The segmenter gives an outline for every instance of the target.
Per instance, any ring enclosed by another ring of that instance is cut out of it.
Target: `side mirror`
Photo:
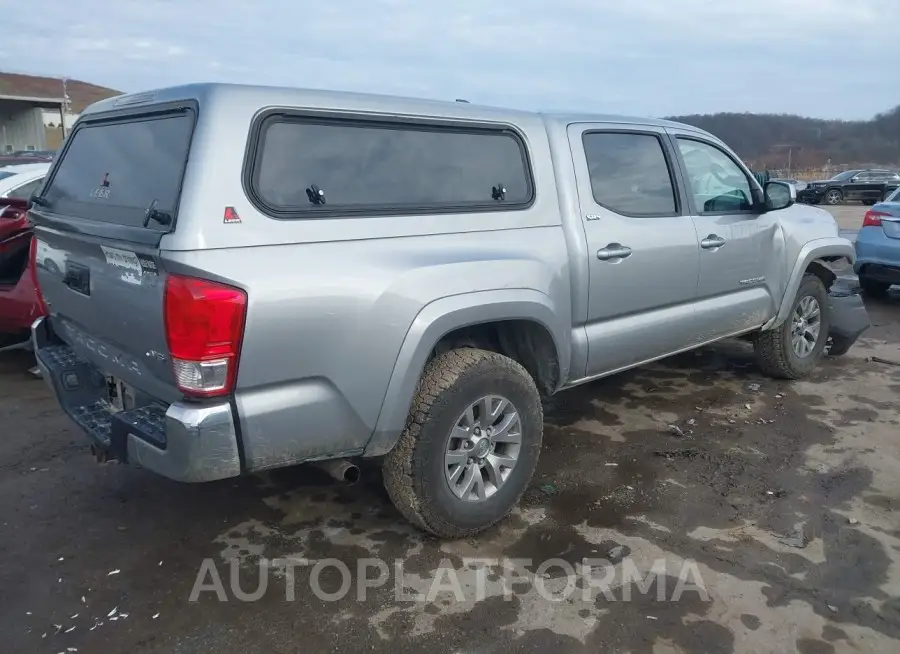
[[[796,201],[796,190],[794,186],[783,182],[767,182],[764,187],[764,195],[765,207],[767,211],[774,211],[784,209],[793,205]]]

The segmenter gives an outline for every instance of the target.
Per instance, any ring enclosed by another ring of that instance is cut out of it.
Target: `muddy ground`
[[[26,352],[0,353],[0,650],[7,652],[209,652],[520,652],[896,652],[900,650],[900,421],[897,410],[900,368],[867,357],[900,361],[900,293],[885,300],[868,301],[874,327],[848,356],[826,360],[812,380],[796,383],[774,382],[757,373],[747,344],[730,341],[560,394],[546,408],[545,445],[538,472],[515,516],[476,539],[449,543],[427,538],[406,525],[387,501],[374,470],[356,487],[337,486],[315,470],[300,469],[200,486],[181,485],[123,465],[93,463],[82,435],[62,415],[42,382],[29,376]],[[311,564],[328,558],[346,563],[350,592],[330,602],[322,593],[339,594],[342,577],[336,562],[314,571]],[[386,584],[363,589],[357,562],[369,559],[368,579],[379,577],[378,560],[386,562]],[[283,565],[260,574],[259,561],[306,558],[290,580]],[[607,594],[591,590],[583,559],[599,559],[589,579],[608,579]],[[499,565],[521,558],[520,580],[510,582]],[[198,601],[189,601],[205,560],[209,561]],[[268,581],[260,600],[241,601],[262,579]],[[472,568],[472,558],[489,559],[484,574]],[[567,563],[574,572],[572,592],[567,592]],[[222,582],[222,601],[216,596],[214,572]],[[232,561],[240,589],[231,584]]]

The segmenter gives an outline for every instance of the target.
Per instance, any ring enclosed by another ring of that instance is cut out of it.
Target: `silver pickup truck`
[[[362,457],[380,461],[387,491],[402,514],[421,528],[446,538],[473,534],[507,516],[529,483],[542,446],[542,396],[731,336],[753,341],[763,371],[788,380],[810,374],[827,348],[845,352],[869,323],[859,295],[830,292],[837,268],[854,260],[854,250],[826,211],[796,204],[791,186],[775,182],[761,187],[729,147],[704,131],[672,122],[597,115],[547,115],[448,102],[250,86],[194,85],[116,97],[93,105],[81,116],[33,203],[33,263],[47,314],[33,326],[33,344],[41,370],[68,414],[89,436],[96,452],[185,482],[207,481],[307,462],[329,461],[336,476],[353,476]]]

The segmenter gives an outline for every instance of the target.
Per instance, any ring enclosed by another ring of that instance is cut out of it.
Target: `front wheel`
[[[393,503],[406,519],[425,531],[446,538],[461,538],[476,534],[507,516],[516,504],[530,481],[537,464],[542,441],[543,417],[540,396],[533,379],[520,364],[500,354],[472,348],[461,348],[438,355],[428,364],[418,387],[406,426],[394,448],[386,455],[383,466],[385,487]]]
[[[825,195],[824,199],[827,205],[837,205],[841,203],[843,199],[842,191],[835,189],[830,189]]]
[[[764,373],[775,378],[798,379],[810,375],[823,357],[830,326],[827,292],[821,278],[808,273],[802,280],[787,320],[777,328],[760,333],[755,341],[755,352],[758,365]]]

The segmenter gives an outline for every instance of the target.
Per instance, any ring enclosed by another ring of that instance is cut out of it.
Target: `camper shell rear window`
[[[96,120],[86,120],[76,125],[42,195],[41,206],[51,213],[130,227],[140,227],[163,232],[170,231],[176,215],[196,117],[194,108],[182,106],[174,109],[140,114],[129,113]]]

